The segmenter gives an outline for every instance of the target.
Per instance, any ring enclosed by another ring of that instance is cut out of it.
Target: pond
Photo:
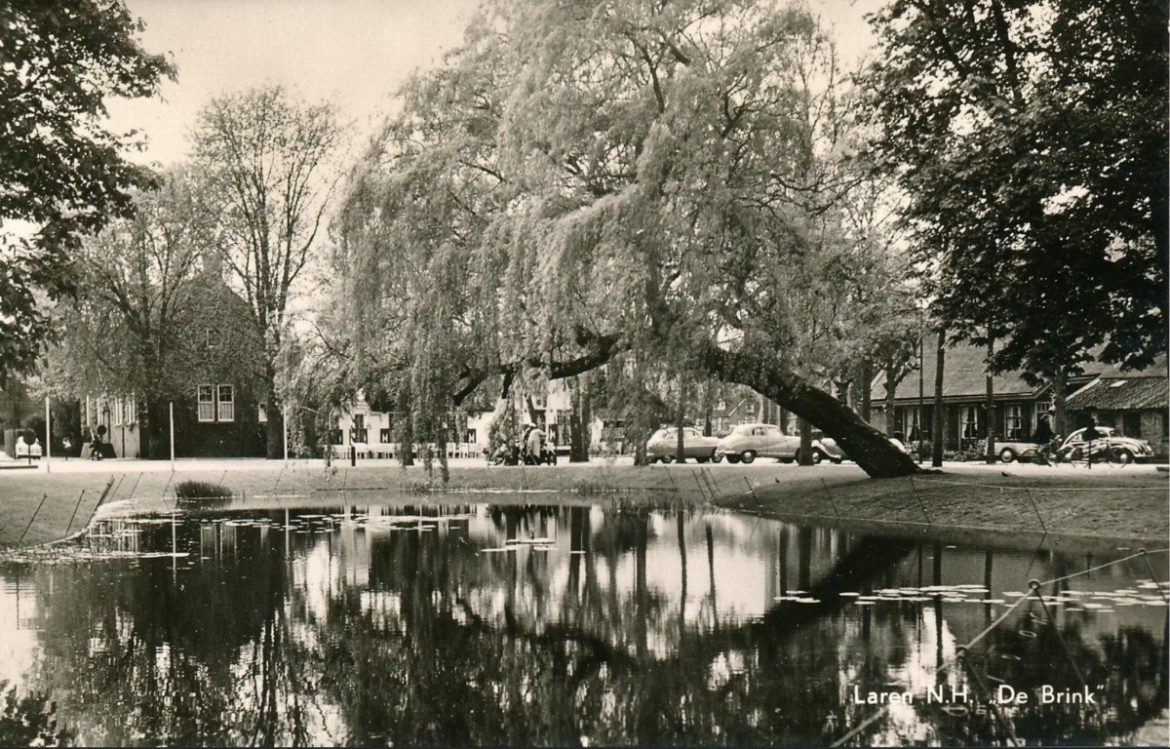
[[[1166,724],[1167,555],[1108,545],[1093,552],[1014,547],[996,539],[955,545],[935,539],[870,535],[728,513],[607,511],[604,507],[425,502],[267,510],[221,509],[103,521],[58,559],[0,561],[0,678],[24,694],[41,693],[54,703],[56,720],[78,743],[115,745],[610,744],[781,745],[847,743],[881,744],[1037,741],[1100,744],[1132,741]],[[1091,704],[1042,703],[1044,688],[1071,701],[1089,691]],[[1025,704],[1002,704],[1002,697],[1030,695]],[[1045,581],[1031,596],[1028,580]]]

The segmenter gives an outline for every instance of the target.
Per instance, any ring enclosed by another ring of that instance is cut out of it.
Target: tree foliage
[[[493,373],[538,370],[548,377],[567,377],[602,365],[620,351],[636,351],[638,362],[670,362],[670,371],[698,370],[750,385],[836,432],[874,475],[912,470],[866,425],[807,380],[803,367],[804,320],[798,310],[822,289],[811,281],[828,245],[837,246],[830,214],[848,188],[849,178],[840,167],[841,80],[832,46],[807,11],[733,0],[645,4],[629,2],[549,2],[504,3],[486,11],[442,70],[417,78],[404,93],[404,108],[369,152],[349,188],[339,223],[338,269],[344,269],[355,341],[371,353],[365,376],[400,387],[408,382],[425,408],[444,406]]]
[[[1104,4],[1082,0],[895,0],[873,18],[882,49],[867,78],[874,118],[883,128],[879,151],[909,195],[908,212],[923,259],[931,265],[937,313],[958,335],[979,343],[998,342],[992,365],[997,370],[1017,368],[1052,379],[1094,355],[1130,366],[1146,365],[1166,347],[1167,299],[1167,5],[1127,0]]]
[[[149,181],[149,173],[123,160],[132,135],[113,134],[104,126],[105,102],[109,97],[138,98],[156,94],[161,77],[173,75],[173,68],[162,56],[147,54],[136,38],[142,27],[119,0],[65,0],[51,3],[5,2],[0,2],[0,158],[0,381],[11,371],[27,371],[35,362],[49,328],[40,294],[58,295],[71,289],[69,261],[80,235],[98,230],[110,217],[129,210],[131,189]]]

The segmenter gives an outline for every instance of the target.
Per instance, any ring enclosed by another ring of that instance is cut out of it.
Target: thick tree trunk
[[[997,462],[996,451],[996,428],[993,378],[990,367],[990,360],[994,353],[994,342],[989,340],[988,349],[988,368],[986,376],[986,402],[985,406],[986,414],[985,420],[986,434],[986,447],[985,462],[990,465]]]
[[[684,374],[680,379],[676,421],[676,454],[675,458],[678,463],[685,463],[685,435],[684,435],[686,403],[686,379]]]
[[[940,328],[937,335],[936,365],[934,401],[932,425],[932,467],[941,467],[943,460],[945,418],[943,400],[943,389],[944,381],[946,332],[945,328]]]
[[[813,465],[812,451],[811,447],[812,439],[812,425],[807,419],[801,418],[799,421],[799,431],[800,443],[798,457],[798,464],[802,466],[809,466]]]
[[[588,391],[588,375],[584,374],[574,378],[572,389],[572,407],[570,413],[570,463],[588,462],[589,457],[589,426],[591,419]]]
[[[167,402],[154,400],[145,402],[141,406],[139,417],[139,425],[140,453],[143,458],[154,460],[169,459],[169,438]]]
[[[880,478],[910,475],[920,471],[913,460],[889,443],[885,436],[864,421],[855,413],[829,394],[807,382],[796,374],[780,366],[774,359],[747,352],[728,352],[709,342],[700,353],[700,360],[709,371],[723,381],[748,385],[817,427],[836,440],[842,449],[871,477]]]
[[[283,430],[284,426],[283,419],[283,413],[278,403],[274,385],[269,381],[264,395],[267,413],[266,438],[266,458],[271,459],[283,459]]]
[[[1053,429],[1056,435],[1059,435],[1062,439],[1068,436],[1069,430],[1066,421],[1066,404],[1067,372],[1062,367],[1057,373],[1052,384],[1052,399],[1054,411],[1054,422]]]
[[[885,424],[885,431],[887,435],[891,435],[895,430],[895,404],[897,383],[896,370],[896,366],[891,359],[885,370],[885,411],[886,415]]]

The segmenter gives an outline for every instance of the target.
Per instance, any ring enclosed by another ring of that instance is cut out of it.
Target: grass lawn
[[[174,505],[174,486],[184,480],[198,480],[226,485],[244,505],[345,501],[356,505],[389,497],[414,498],[469,492],[505,492],[512,501],[552,502],[590,500],[652,506],[681,502],[689,506],[714,505],[786,518],[912,530],[967,530],[1141,539],[1166,545],[1168,534],[1168,476],[1148,466],[1081,468],[1073,467],[948,465],[943,473],[901,479],[871,480],[852,464],[805,467],[765,462],[744,466],[690,464],[641,468],[626,464],[595,461],[589,464],[530,467],[490,467],[477,460],[453,462],[448,486],[443,487],[420,466],[405,469],[390,461],[326,469],[318,462],[214,461],[180,461],[174,473],[167,462],[111,461],[94,464],[56,464],[53,471],[0,470],[0,546],[25,546],[57,540],[84,528],[102,499],[102,513],[165,510]]]

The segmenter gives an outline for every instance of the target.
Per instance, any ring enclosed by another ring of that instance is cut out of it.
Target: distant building
[[[1076,428],[1087,426],[1091,417],[1095,417],[1098,424],[1119,429],[1127,436],[1146,440],[1154,449],[1156,456],[1165,457],[1170,453],[1170,396],[1170,379],[1167,374],[1167,358],[1163,355],[1152,367],[1134,372],[1123,372],[1117,367],[1108,368],[1067,398],[1066,407],[1073,416]]]
[[[943,401],[944,449],[957,450],[974,446],[986,438],[989,420],[994,424],[997,436],[1004,439],[1029,439],[1036,429],[1039,416],[1047,413],[1052,406],[1050,387],[1046,384],[1030,385],[1020,372],[1006,372],[992,376],[995,407],[990,415],[986,408],[986,349],[960,342],[946,350],[943,368]],[[928,345],[923,352],[922,406],[920,411],[918,367],[914,367],[896,386],[893,413],[888,415],[884,372],[875,378],[871,393],[875,425],[892,435],[900,433],[908,441],[920,440],[920,430],[924,429],[923,439],[929,438],[933,417],[934,386],[937,363],[936,351]],[[1102,364],[1089,363],[1084,374],[1069,378],[1068,393],[1094,379],[1106,368]]]
[[[214,281],[202,292],[202,303],[206,310],[196,344],[199,352],[189,372],[182,373],[189,386],[181,396],[155,404],[153,436],[162,446],[154,452],[156,457],[167,457],[169,453],[169,404],[173,403],[175,457],[261,457],[265,455],[267,415],[262,400],[257,352],[262,348],[262,341],[251,325],[248,304],[221,281]],[[109,445],[115,457],[144,457],[142,429],[149,405],[139,393],[94,392],[80,398],[80,425],[83,437],[96,434],[104,427],[103,441]]]

